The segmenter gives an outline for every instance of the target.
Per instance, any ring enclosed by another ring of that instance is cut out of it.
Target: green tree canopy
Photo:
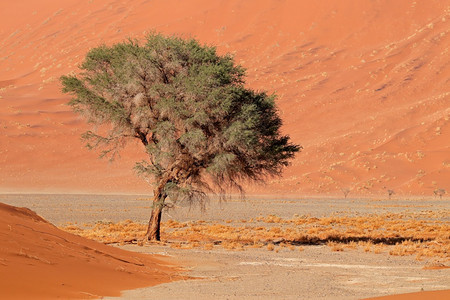
[[[154,207],[150,224],[158,223],[155,233],[147,232],[148,239],[159,239],[159,226],[161,210],[167,198],[191,201],[202,197],[205,192],[216,190],[222,192],[229,188],[241,188],[240,182],[247,180],[262,180],[268,176],[279,175],[283,168],[301,147],[290,142],[289,136],[280,134],[281,121],[274,103],[275,97],[244,87],[245,70],[241,66],[237,66],[230,55],[218,55],[215,48],[201,44],[193,39],[186,40],[176,37],[165,37],[159,34],[150,34],[142,46],[135,39],[109,46],[103,45],[89,51],[80,67],[81,74],[61,76],[63,91],[73,96],[69,103],[75,111],[83,115],[92,123],[109,125],[107,134],[89,131],[83,135],[89,148],[102,148],[102,155],[113,158],[129,138],[138,138],[144,147],[149,159],[136,163],[136,169],[140,175],[151,178],[154,185]],[[159,219],[152,221],[155,214],[159,214]]]

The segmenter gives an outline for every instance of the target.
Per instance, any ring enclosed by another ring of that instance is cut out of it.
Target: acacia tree
[[[89,148],[101,148],[101,155],[113,158],[129,139],[138,139],[145,148],[148,159],[137,163],[135,168],[139,175],[146,177],[154,186],[153,206],[146,236],[147,240],[160,240],[160,229],[161,213],[168,198],[173,202],[181,200],[188,201],[202,200],[208,192],[223,192],[232,188],[241,189],[241,180],[264,180],[267,176],[278,175],[288,162],[301,147],[290,142],[289,136],[280,134],[281,121],[274,103],[275,97],[244,87],[245,70],[240,66],[236,65],[230,55],[218,55],[215,48],[201,44],[193,39],[186,40],[176,37],[165,37],[159,34],[149,34],[144,45],[135,40],[130,40],[110,46],[103,45],[89,51],[80,67],[81,71],[78,75],[61,76],[63,91],[72,95],[69,105],[77,112],[85,116],[91,123],[109,125],[106,131],[88,131],[82,135]]]

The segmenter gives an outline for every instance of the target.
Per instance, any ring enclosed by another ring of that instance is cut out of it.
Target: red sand
[[[119,296],[121,290],[150,286],[171,281],[179,278],[176,268],[152,256],[130,252],[101,244],[60,230],[40,217],[31,210],[24,208],[18,208],[0,203],[0,299],[10,299],[97,298],[101,296]]]
[[[428,291],[413,293],[402,294],[394,295],[379,297],[372,298],[368,298],[365,300],[445,300],[450,299],[450,290],[442,290],[438,291]]]
[[[248,86],[276,93],[281,114],[285,124],[283,130],[305,148],[280,179],[269,180],[267,187],[249,186],[248,193],[342,195],[341,188],[351,189],[350,195],[387,195],[387,189],[393,189],[399,195],[433,195],[432,191],[440,187],[450,191],[450,59],[450,0],[396,0],[321,1],[275,0],[195,0],[187,1],[165,0],[144,1],[68,0],[4,1],[0,13],[0,191],[77,192],[150,192],[146,183],[135,178],[132,168],[142,152],[141,145],[135,150],[129,147],[120,160],[112,164],[97,159],[97,154],[86,150],[80,142],[80,134],[89,127],[65,105],[69,97],[60,93],[59,76],[75,70],[88,49],[103,43],[113,43],[129,37],[142,37],[145,31],[157,30],[167,34],[197,37],[201,42],[217,45],[219,51],[234,53],[237,61],[248,69]]]

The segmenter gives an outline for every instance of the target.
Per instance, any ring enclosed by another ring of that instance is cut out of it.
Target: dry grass
[[[104,222],[98,222],[94,224],[83,224],[84,229],[70,223],[60,228],[66,231],[91,239],[99,241],[107,244],[110,243],[117,243],[121,244],[133,240],[137,241],[142,239],[142,236],[145,234],[146,226],[147,225],[136,223],[130,220],[126,220],[118,223]]]
[[[387,253],[398,256],[415,255],[417,259],[432,257],[446,262],[450,261],[450,223],[446,217],[448,213],[425,211],[418,213],[406,213],[397,214],[389,213],[381,215],[347,216],[332,215],[328,217],[318,218],[306,216],[297,216],[292,219],[283,219],[273,215],[247,220],[227,220],[224,224],[201,221],[179,222],[172,220],[162,223],[162,237],[173,247],[182,249],[200,247],[206,250],[212,250],[216,245],[229,250],[245,250],[245,248],[260,248],[265,247],[269,251],[286,249],[302,251],[304,245],[327,244],[332,251],[344,251],[350,249],[360,249],[365,252],[382,253]],[[110,223],[100,222],[86,226],[86,230],[70,224],[62,228],[70,232],[106,243],[123,243],[140,241],[144,235],[147,226],[127,220],[119,223]]]

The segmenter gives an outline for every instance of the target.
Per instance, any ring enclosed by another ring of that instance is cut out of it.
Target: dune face
[[[277,0],[217,1],[199,0],[109,1],[101,0],[31,1],[5,1],[0,12],[0,191],[83,192],[146,192],[150,190],[146,183],[135,178],[131,167],[143,156],[139,143],[131,142],[120,159],[112,164],[97,159],[97,154],[86,150],[79,139],[80,133],[91,128],[65,105],[69,97],[60,93],[59,76],[75,71],[88,49],[103,43],[110,44],[131,37],[141,38],[151,30],[197,38],[204,43],[216,45],[220,53],[234,53],[237,62],[248,70],[248,87],[278,94],[278,104],[284,123],[283,131],[304,148],[281,178],[269,179],[266,186],[248,186],[248,193],[342,195],[341,189],[350,189],[350,195],[386,194],[389,188],[399,195],[433,195],[434,190],[440,188],[450,191],[450,71],[449,62],[450,0],[413,1],[403,0],[318,1]]]
[[[0,297],[7,299],[97,298],[101,296],[120,296],[120,290],[149,286],[171,281],[176,278],[176,269],[148,255],[133,253],[108,246],[67,233],[58,229],[28,209],[15,207],[0,203]]]

